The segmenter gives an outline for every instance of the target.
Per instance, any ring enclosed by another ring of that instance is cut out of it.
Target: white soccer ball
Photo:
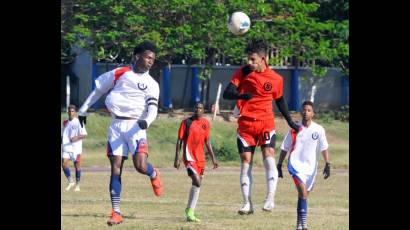
[[[228,23],[228,27],[229,31],[236,35],[240,35],[245,33],[250,29],[251,21],[250,23],[250,18],[245,13],[241,12],[234,12],[229,18]]]

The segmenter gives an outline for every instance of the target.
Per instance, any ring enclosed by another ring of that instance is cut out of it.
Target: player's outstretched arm
[[[104,93],[96,89],[97,90],[92,91],[91,93],[83,104],[80,108],[78,114],[78,118],[80,122],[81,127],[84,127],[84,124],[86,124],[86,121],[87,111]]]
[[[292,119],[289,112],[288,108],[286,104],[286,102],[283,96],[275,100],[275,102],[278,108],[281,113],[285,118],[289,126],[297,132],[299,131],[299,125],[296,124]]]
[[[330,177],[330,167],[329,154],[327,149],[325,150],[323,150],[322,153],[325,163],[324,172],[323,170],[324,179],[328,179],[326,178]]]
[[[207,152],[211,157],[213,165],[214,170],[215,169],[218,168],[219,164],[217,160],[216,159],[215,155],[213,151],[212,146],[210,142],[210,141],[209,137],[206,141],[206,144]]]
[[[282,164],[287,154],[287,151],[283,150],[282,149],[278,160],[277,168],[278,172],[278,177],[283,178],[282,168]]]
[[[182,146],[182,142],[183,140],[178,138],[177,140],[175,153],[174,166],[177,169],[179,169],[180,165],[179,154]]]

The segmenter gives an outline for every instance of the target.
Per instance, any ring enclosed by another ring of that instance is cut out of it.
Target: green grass
[[[253,200],[255,205],[255,214],[247,216],[241,216],[236,213],[241,205],[242,200],[239,183],[239,173],[237,168],[230,168],[211,170],[206,170],[195,214],[203,221],[199,223],[186,223],[184,217],[184,212],[191,183],[184,170],[178,170],[164,169],[161,174],[165,188],[162,197],[154,197],[148,178],[134,171],[125,171],[122,178],[121,209],[125,217],[124,223],[112,228],[119,229],[241,229],[273,229],[282,230],[295,229],[296,215],[297,193],[292,180],[287,173],[279,180],[275,200],[276,207],[273,212],[267,213],[261,210],[266,189],[266,183],[263,168],[258,167],[254,169]],[[81,191],[77,193],[64,191],[66,179],[61,173],[62,186],[61,203],[61,229],[109,229],[106,225],[111,206],[108,190],[109,172],[83,172],[82,177]],[[309,206],[308,221],[309,229],[324,230],[349,229],[348,202],[349,197],[348,176],[347,172],[341,173],[333,172],[330,178],[324,180],[322,176],[317,176],[315,187],[309,198]]]
[[[147,131],[149,146],[149,161],[158,167],[172,167],[173,163],[178,129],[182,118],[171,117],[156,119]],[[103,116],[96,113],[90,113],[87,119],[87,128],[88,136],[83,142],[83,147],[82,164],[84,167],[93,166],[109,166],[106,156],[106,139],[107,131],[111,118],[107,116]],[[231,160],[225,160],[228,158],[220,157],[224,166],[239,166],[239,156],[237,152],[236,141],[236,122],[211,121],[211,141],[216,155],[218,156],[224,152],[230,155]],[[348,168],[349,150],[349,124],[345,122],[335,121],[328,123],[322,123],[318,123],[324,125],[330,146],[329,151],[333,168]],[[280,146],[285,133],[277,132],[276,151],[276,160],[280,152]],[[255,166],[263,166],[260,150],[258,147],[254,159]],[[132,167],[132,163],[129,159],[124,165]],[[65,118],[67,114],[61,113],[61,119]],[[320,156],[319,166],[323,163],[322,157]]]
[[[125,219],[123,224],[109,228],[106,223],[111,206],[108,190],[109,178],[109,163],[105,154],[107,129],[110,123],[111,118],[92,113],[87,117],[87,127],[88,137],[83,141],[84,149],[82,157],[82,165],[83,169],[81,187],[81,191],[77,193],[63,191],[67,181],[61,172],[61,229],[210,229],[273,229],[282,230],[295,229],[296,215],[297,193],[292,180],[286,170],[286,160],[283,169],[285,179],[279,179],[275,202],[276,206],[273,212],[269,213],[262,212],[261,208],[266,189],[266,185],[260,149],[256,150],[254,161],[254,183],[252,192],[256,210],[254,215],[240,217],[237,212],[241,205],[242,199],[239,184],[239,159],[220,162],[220,168],[216,170],[206,169],[196,212],[202,223],[187,223],[183,217],[191,182],[184,169],[177,170],[173,168],[173,163],[177,133],[181,119],[173,117],[157,119],[148,130],[149,152],[149,161],[155,166],[160,168],[165,190],[160,198],[154,196],[148,178],[132,169],[132,160],[125,160],[122,180],[121,207]],[[333,168],[329,179],[324,180],[322,175],[323,161],[320,157],[319,170],[314,189],[309,198],[309,206],[308,221],[309,229],[324,230],[349,229],[349,176],[348,172],[349,146],[349,124],[338,121],[325,123],[317,122],[324,126],[330,147],[329,151]],[[218,155],[223,151],[232,152],[237,156],[236,143],[236,123],[232,122],[213,121],[211,138],[214,149]],[[277,131],[276,158],[278,157],[279,149],[284,133]],[[94,167],[108,169],[103,172],[91,172]],[[284,123],[279,127],[287,127]],[[62,120],[67,115],[62,114]],[[211,167],[210,161],[206,167]]]

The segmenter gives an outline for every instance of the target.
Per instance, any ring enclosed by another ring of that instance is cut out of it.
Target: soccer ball
[[[245,13],[241,12],[234,12],[229,18],[228,23],[228,27],[229,31],[236,35],[240,35],[246,33],[250,28],[251,23],[250,22],[250,18]]]

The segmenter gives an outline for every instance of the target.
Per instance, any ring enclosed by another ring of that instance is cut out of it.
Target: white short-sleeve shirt
[[[130,117],[138,119],[142,119],[146,118],[148,110],[148,105],[152,102],[158,105],[159,91],[159,85],[150,75],[148,71],[144,73],[136,73],[128,67],[121,67],[105,73],[100,76],[95,80],[96,90],[98,90],[105,93],[111,90],[107,96],[105,102],[107,109],[113,114],[117,116]]]
[[[302,124],[302,128],[297,135],[294,143],[289,130],[283,141],[281,147],[282,150],[289,152],[289,164],[299,173],[306,175],[313,175],[316,173],[317,159],[320,152],[324,150],[328,149],[329,146],[326,137],[324,128],[320,125],[312,121],[309,127],[304,127]]]
[[[82,152],[82,139],[72,142],[70,140],[72,137],[80,135],[87,135],[87,133],[85,127],[81,127],[79,120],[77,118],[73,118],[70,122],[70,120],[66,120],[63,122],[62,143],[62,151],[65,152],[70,152],[75,153],[77,154]]]

